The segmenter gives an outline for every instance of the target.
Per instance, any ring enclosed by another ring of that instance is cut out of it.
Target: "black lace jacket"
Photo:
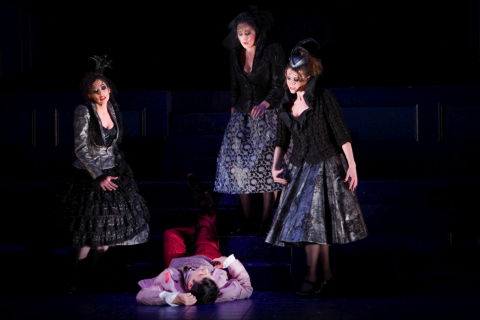
[[[320,87],[315,77],[308,83],[304,98],[309,108],[302,113],[298,118],[293,117],[291,110],[296,95],[293,95],[287,92],[280,106],[279,115],[280,120],[278,121],[276,146],[279,146],[286,152],[289,147],[290,140],[293,140],[292,152],[289,159],[294,165],[299,166],[305,162],[313,164],[319,162],[342,152],[341,146],[347,142],[351,142],[351,138],[342,115],[340,107],[337,100],[330,90]]]
[[[275,108],[281,100],[283,96],[283,73],[285,65],[285,56],[282,48],[278,43],[273,43],[257,49],[254,59],[252,72],[248,73],[243,71],[243,65],[241,57],[242,49],[238,49],[232,50],[230,59],[231,69],[231,79],[232,107],[236,108],[238,112],[250,112],[251,108],[264,100],[270,103],[270,108]]]

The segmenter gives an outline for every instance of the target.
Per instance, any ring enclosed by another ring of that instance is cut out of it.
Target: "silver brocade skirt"
[[[348,189],[348,185],[344,180],[346,173],[346,162],[342,155],[334,156],[316,164],[304,163],[301,168],[290,164],[288,168],[289,183],[283,189],[277,210],[276,210],[271,228],[265,242],[280,246],[300,246],[310,243],[324,244],[347,243],[362,239],[368,235],[356,194]]]
[[[214,190],[216,192],[231,194],[237,194],[260,193],[277,191],[282,189],[282,185],[274,182],[271,173],[276,136],[277,116],[277,110],[268,110],[261,116],[257,117],[253,117],[249,114],[239,112],[233,113],[226,128],[219,154],[217,160],[217,166]]]

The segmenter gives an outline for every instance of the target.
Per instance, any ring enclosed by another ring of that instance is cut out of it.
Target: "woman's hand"
[[[358,184],[358,179],[357,175],[356,168],[355,166],[349,166],[348,171],[347,169],[346,177],[344,181],[345,182],[349,183],[349,189],[354,192]]]
[[[235,107],[231,107],[231,111],[230,109],[231,114],[233,114],[237,112],[237,109]]]
[[[263,115],[265,111],[270,105],[267,101],[263,101],[259,104],[252,107],[251,114],[253,117],[261,116]]]
[[[111,181],[118,179],[118,177],[108,176],[106,178],[102,180],[99,184],[103,191],[112,191],[117,189],[118,187],[118,185]]]
[[[212,260],[212,264],[213,263],[215,268],[222,269],[223,269],[223,264],[227,257],[223,256],[216,258]]]
[[[260,104],[253,107],[251,113],[252,116],[255,117],[263,115],[266,109],[266,107],[262,104]]]
[[[189,306],[187,305],[194,305],[197,301],[196,297],[192,294],[188,292],[189,293],[179,293],[172,302],[173,304]]]
[[[285,170],[283,169],[278,169],[272,168],[272,174],[274,181],[275,182],[279,183],[283,185],[286,185],[288,183],[286,179],[284,178],[279,177],[279,175]]]

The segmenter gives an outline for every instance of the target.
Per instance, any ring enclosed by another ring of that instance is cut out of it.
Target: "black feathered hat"
[[[312,38],[308,38],[298,42],[294,47],[291,52],[289,61],[289,65],[293,68],[297,68],[303,66],[309,62],[309,56],[319,59],[321,54],[320,50],[320,46],[318,42]],[[308,55],[305,55],[301,52],[306,51]]]

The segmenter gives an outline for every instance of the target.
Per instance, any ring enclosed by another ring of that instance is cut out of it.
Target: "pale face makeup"
[[[251,49],[255,46],[256,34],[255,30],[253,27],[246,23],[239,23],[237,26],[237,37],[243,48],[247,49]]]
[[[98,79],[93,82],[93,83],[91,87],[90,93],[88,94],[89,98],[93,100],[97,105],[102,105],[108,102],[110,97],[110,89],[105,82],[99,79]]]
[[[308,79],[303,79],[298,72],[296,72],[289,68],[286,73],[285,77],[286,83],[289,89],[290,93],[294,94],[295,93],[299,91],[308,81]]]

